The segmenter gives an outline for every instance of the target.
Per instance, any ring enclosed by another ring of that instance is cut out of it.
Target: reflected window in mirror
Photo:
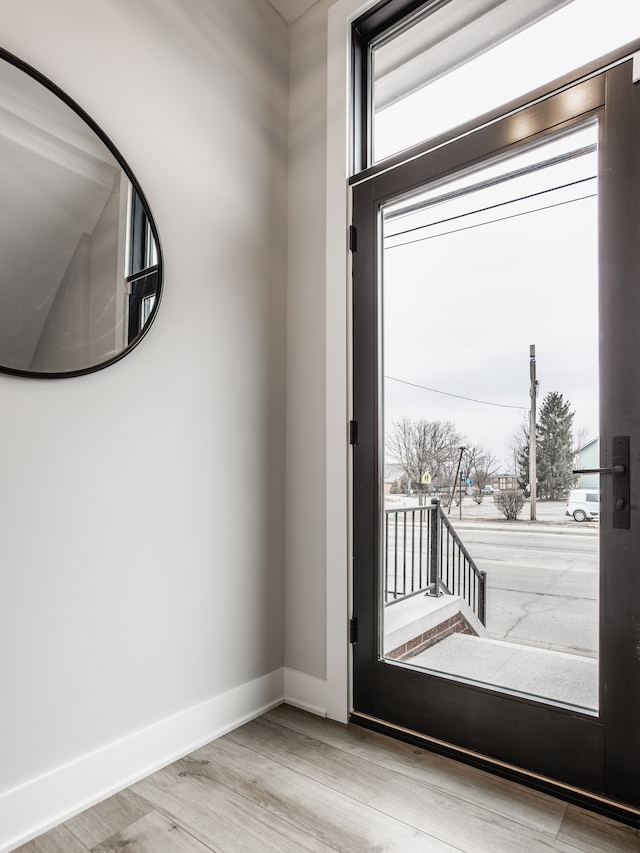
[[[132,188],[130,193],[129,216],[129,274],[127,280],[129,288],[129,311],[128,334],[130,344],[143,331],[151,316],[155,305],[158,286],[158,252],[147,210],[137,192]]]

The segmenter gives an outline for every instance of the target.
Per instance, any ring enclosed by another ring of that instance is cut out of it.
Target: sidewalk
[[[485,686],[503,688],[537,698],[547,699],[575,707],[596,711],[598,707],[598,663],[595,659],[481,637],[453,634],[445,639],[411,658],[409,663],[428,669],[481,683]]]
[[[462,520],[452,515],[449,520],[456,530],[475,529],[483,528],[497,531],[516,532],[533,532],[542,534],[549,533],[556,535],[569,535],[597,537],[599,531],[597,522],[587,522],[579,524],[573,521],[562,522],[538,520],[534,521],[520,519],[513,521],[508,521],[504,518],[482,517],[471,517],[463,515]]]
[[[530,503],[525,503],[517,520],[507,520],[495,505],[492,496],[487,495],[481,504],[476,504],[469,496],[465,497],[462,506],[462,518],[460,518],[460,506],[451,506],[451,512],[445,511],[448,519],[456,529],[463,529],[467,526],[477,527],[478,524],[488,525],[493,530],[514,530],[523,531],[532,529],[538,532],[565,532],[578,535],[597,535],[599,526],[598,521],[593,521],[578,523],[566,514],[566,501],[558,502],[538,501],[536,507],[536,521],[530,521]],[[385,498],[385,509],[419,508],[416,496],[388,495]],[[428,497],[426,506],[431,505]]]

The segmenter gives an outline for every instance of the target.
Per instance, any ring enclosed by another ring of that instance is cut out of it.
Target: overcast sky
[[[505,469],[513,469],[512,438],[530,408],[529,346],[535,344],[540,403],[549,391],[560,391],[575,412],[575,427],[584,427],[592,438],[598,434],[597,384],[598,380],[596,153],[588,153],[445,201],[439,200],[455,189],[525,170],[533,165],[595,145],[598,130],[594,125],[526,153],[404,201],[385,222],[384,283],[384,337],[385,419],[387,426],[401,416],[452,421],[468,443],[482,445],[501,461]],[[415,206],[417,201],[430,206],[403,214],[408,204]]]

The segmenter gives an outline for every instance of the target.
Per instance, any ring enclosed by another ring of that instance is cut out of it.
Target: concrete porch
[[[492,638],[463,599],[458,596],[444,595],[437,598],[421,594],[385,608],[385,626],[384,649],[385,656],[451,676],[583,709],[596,711],[598,707],[598,661],[594,658]]]

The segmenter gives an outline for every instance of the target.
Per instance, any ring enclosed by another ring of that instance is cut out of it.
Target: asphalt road
[[[597,656],[598,642],[598,525],[579,525],[575,522],[563,520],[558,506],[558,521],[498,523],[495,518],[451,518],[459,534],[479,568],[487,571],[487,627],[492,637],[588,656]]]

